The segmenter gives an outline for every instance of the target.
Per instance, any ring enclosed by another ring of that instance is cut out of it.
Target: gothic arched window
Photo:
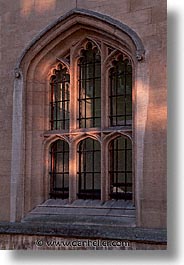
[[[100,199],[101,197],[100,190],[101,192],[101,158],[100,160],[101,154],[101,150],[99,142],[90,138],[86,138],[79,143],[78,148],[78,163],[79,191],[78,196],[79,198]]]
[[[59,197],[60,198],[68,198],[69,194],[69,144],[62,140],[56,140],[51,146],[50,152],[51,160],[50,158],[51,163],[50,180],[50,196],[55,198]]]
[[[132,199],[132,144],[130,139],[121,136],[112,140],[109,145],[109,164],[110,186],[110,194],[111,198],[128,200]]]
[[[110,113],[109,117],[110,121],[110,126],[130,126],[132,122],[132,68],[131,64],[128,59],[124,60],[123,55],[120,55],[117,59],[112,62],[113,66],[109,71],[110,93],[109,97],[110,101]]]
[[[54,69],[54,75],[51,76],[50,84],[51,86],[51,98],[50,107],[51,111],[50,114],[50,118],[51,130],[57,130],[61,129],[65,130],[69,129],[70,112],[69,108],[70,100],[70,93],[69,89],[70,81],[70,75],[69,75],[66,67],[65,67],[61,64],[59,64],[58,69]]]
[[[82,50],[78,65],[79,71],[79,99],[78,97],[79,105],[79,128],[89,128],[100,127],[101,123],[101,59],[100,52],[96,46],[91,42],[87,42],[86,49]]]
[[[132,200],[133,196],[132,173],[132,144],[128,137],[132,136],[132,65],[129,57],[117,48],[111,47],[104,42],[85,39],[83,40],[73,48],[71,57],[67,51],[67,58],[61,58],[63,62],[69,61],[71,65],[60,64],[55,68],[51,78],[51,135],[59,135],[69,143],[62,141],[57,141],[51,148],[52,163],[51,170],[52,190],[55,197],[59,197],[66,198],[68,195],[70,200],[79,199],[99,199],[106,200],[113,199]]]

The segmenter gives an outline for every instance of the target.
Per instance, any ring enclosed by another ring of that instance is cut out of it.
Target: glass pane
[[[131,116],[130,117],[132,116],[132,107],[131,96],[127,96],[126,99],[126,114]]]
[[[86,190],[92,190],[92,174],[91,173],[87,173],[86,178]]]
[[[127,150],[127,170],[130,171],[131,171],[132,165],[132,151],[131,150]]]
[[[97,78],[101,78],[101,64],[100,63],[96,63],[95,68],[95,77]]]
[[[124,171],[125,169],[125,152],[121,150],[122,151],[117,151],[118,155],[118,170],[120,171]]]
[[[109,90],[110,104],[110,111],[109,115],[110,123],[111,126],[124,126],[131,125],[132,115],[132,78],[131,65],[128,65],[128,60],[123,61],[123,56],[120,56],[118,61],[113,61],[114,66],[110,69],[109,76],[110,92]]]
[[[94,104],[95,117],[101,117],[101,99],[95,99]]]
[[[133,195],[126,193],[128,192],[132,193],[131,185],[132,187],[132,152],[131,141],[127,138],[121,137],[117,137],[119,138],[114,139],[109,146],[109,155],[110,159],[109,170],[110,175],[111,191],[111,197],[116,196],[113,198],[120,199],[131,199]]]
[[[100,173],[95,173],[94,176],[94,189],[99,190],[101,189],[101,177]]]
[[[101,123],[101,119],[100,118],[96,118],[94,123],[94,127],[100,127]]]
[[[51,195],[55,197],[61,197],[65,198],[69,195],[68,194],[63,192],[68,192],[69,174],[69,147],[67,143],[61,140],[58,140],[52,144],[51,151],[51,173],[50,175],[52,179],[51,178],[51,183],[53,183],[51,187]],[[54,193],[53,195],[52,193],[53,191]]]
[[[117,115],[125,115],[125,100],[124,96],[121,96],[117,97]]]
[[[65,190],[67,188],[69,188],[69,175],[67,174],[65,174],[64,179],[64,186]]]
[[[125,173],[119,173],[118,176],[118,182],[121,183],[125,183]]]
[[[117,92],[115,92],[119,95],[121,95],[125,93],[125,88],[124,90],[125,86],[125,77],[122,75],[120,75],[117,79]]]
[[[117,99],[118,98],[114,97],[112,99],[112,115],[115,116],[116,116],[117,112],[116,114],[117,106]]]
[[[131,95],[132,93],[132,76],[131,75],[127,75],[126,78],[126,94],[127,94]]]
[[[101,79],[97,78],[99,79],[95,79],[95,87],[94,96],[97,97],[101,97]]]
[[[97,126],[100,127],[100,121],[99,117],[101,116],[100,106],[99,102],[100,102],[101,92],[101,58],[99,52],[97,48],[93,48],[94,44],[90,41],[86,46],[86,50],[84,50],[78,64],[79,68],[80,77],[79,78],[79,100],[78,98],[80,111],[79,120],[79,128],[84,128],[82,127],[88,128]],[[96,101],[96,97],[99,97],[99,101]],[[82,99],[85,102],[81,103]],[[98,121],[95,119],[98,118]]]
[[[90,81],[86,81],[86,87],[85,85],[86,89],[86,98],[89,99],[87,98],[92,98],[93,97],[94,89],[93,80],[88,80]]]
[[[63,179],[62,174],[56,174],[55,181],[55,187],[53,188],[57,189],[61,189],[63,186]]]
[[[82,189],[82,197],[83,199],[87,198],[91,198],[93,199],[99,197],[101,195],[96,193],[96,190],[100,190],[101,184],[101,165],[100,144],[96,141],[92,139],[88,138],[84,140],[79,144],[78,152],[79,154],[79,173],[78,171],[79,179],[79,198],[80,196],[80,192]]]
[[[67,72],[66,68],[62,68],[63,66],[61,65],[59,66],[60,70],[55,70],[55,76],[51,78],[51,122],[51,129],[68,129],[69,127],[69,101],[70,97],[69,88],[70,77],[67,73]],[[64,121],[68,120],[67,121],[67,122]]]
[[[86,65],[86,79],[92,79],[94,75],[94,68],[93,63],[89,63],[87,64]]]
[[[132,184],[132,173],[127,173],[127,182],[128,184]]]

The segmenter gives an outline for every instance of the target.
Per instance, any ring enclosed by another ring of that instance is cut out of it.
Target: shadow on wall
[[[43,13],[49,12],[55,10],[56,6],[56,2],[59,0],[52,0],[40,1],[28,0],[30,1],[24,0],[20,0],[20,13],[22,17],[29,17],[31,14],[36,13],[40,15],[45,14]]]

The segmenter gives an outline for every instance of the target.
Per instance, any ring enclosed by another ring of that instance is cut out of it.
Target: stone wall
[[[41,236],[15,235],[5,235],[1,234],[0,237],[0,249],[3,250],[166,250],[167,248],[166,244],[143,243],[137,242],[133,242],[117,240],[110,240],[108,239],[104,240],[97,238],[98,239],[70,238],[57,237],[45,236]]]
[[[58,0],[4,0],[0,2],[0,106],[0,207],[0,221],[9,221],[10,217],[10,188],[12,137],[12,116],[13,94],[14,69],[17,59],[23,50],[38,33],[50,23],[72,9],[78,7],[93,10],[107,15],[119,20],[133,29],[140,37],[144,45],[146,52],[145,62],[147,65],[147,72],[141,75],[149,77],[147,83],[143,85],[143,91],[138,95],[145,103],[146,114],[143,118],[147,122],[143,129],[139,123],[139,130],[145,130],[143,141],[144,146],[143,161],[143,168],[139,169],[142,174],[142,193],[140,202],[140,216],[139,225],[146,227],[166,227],[166,122],[166,16],[166,0],[117,0],[113,1],[107,0],[100,1],[86,0],[66,0],[62,1]],[[148,89],[147,98],[144,98],[144,89]],[[137,109],[138,112],[141,117],[141,109]],[[136,158],[139,159],[139,151]]]

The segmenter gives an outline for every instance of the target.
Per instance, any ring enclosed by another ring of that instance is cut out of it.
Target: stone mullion
[[[103,141],[102,139],[101,146],[101,199],[103,202],[108,200],[109,198],[109,189],[108,172],[108,153],[106,141]]]
[[[107,88],[108,84],[108,80],[106,76],[106,67],[104,64],[106,58],[108,54],[107,53],[107,48],[106,46],[103,42],[101,45],[101,93],[101,128],[102,132],[101,139],[102,137],[101,146],[101,200],[104,201],[108,200],[108,154],[106,151],[106,147],[104,142],[103,141],[103,129],[107,128],[108,126],[108,114],[107,116],[108,110],[108,103],[107,105],[108,99],[108,92]]]
[[[73,49],[71,49],[70,54],[70,59],[71,63],[70,68],[70,132],[73,132],[77,127],[77,107],[78,103],[77,101],[78,97],[77,92],[78,94],[78,88],[77,90],[78,84],[78,80],[77,61],[76,57],[73,51]]]
[[[70,63],[71,61],[70,68],[70,125],[69,132],[71,133],[77,129],[77,114],[78,104],[77,100],[78,98],[77,91],[78,84],[77,86],[78,80],[77,61],[75,52],[74,51],[75,47],[72,47],[70,51]],[[72,136],[69,137],[71,140],[69,147],[69,201],[70,203],[75,200],[77,199],[77,152],[77,148],[76,144],[72,141]]]
[[[71,142],[69,146],[70,147],[69,150],[69,201],[70,203],[77,199],[77,146],[75,142]]]

